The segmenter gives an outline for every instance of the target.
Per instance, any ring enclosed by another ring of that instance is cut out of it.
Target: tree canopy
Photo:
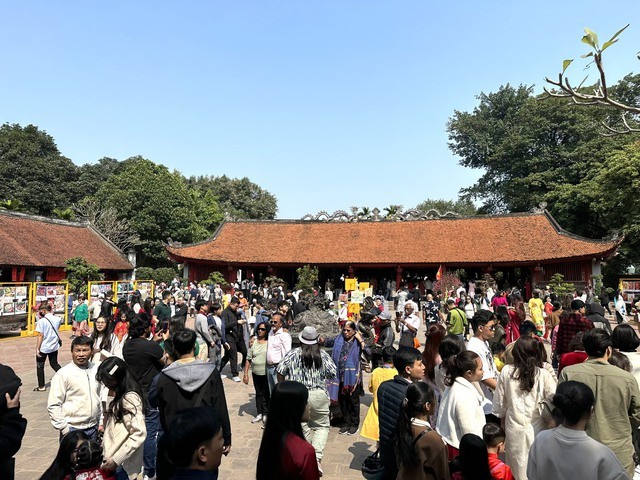
[[[437,199],[428,199],[415,206],[416,209],[425,214],[431,210],[436,210],[439,214],[443,215],[448,212],[452,212],[464,216],[469,216],[477,214],[477,210],[473,202],[468,199],[459,199],[455,201],[451,200]]]
[[[221,211],[228,213],[235,217],[246,219],[274,219],[277,212],[277,201],[275,196],[251,181],[246,177],[240,179],[230,178],[225,175],[217,177],[204,175],[206,176],[189,177],[188,183],[203,194],[210,194],[218,201]]]
[[[5,124],[0,127],[0,194],[0,200],[13,202],[22,210],[45,216],[50,216],[55,208],[63,209],[69,206],[74,195],[74,186],[76,167],[71,160],[63,156],[59,151],[52,137],[34,125],[21,126],[17,124]]]

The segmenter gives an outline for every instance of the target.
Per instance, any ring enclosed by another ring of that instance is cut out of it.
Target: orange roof
[[[53,219],[0,210],[0,265],[36,267],[64,267],[66,259],[81,257],[103,270],[122,271],[131,271],[133,267],[118,249],[88,224]]]
[[[562,230],[548,212],[411,221],[374,221],[340,222],[274,220],[270,221],[236,221],[223,223],[213,237],[200,243],[181,246],[165,246],[174,260],[237,264],[310,264],[314,265],[345,264],[386,264],[397,265],[420,264],[469,264],[545,262],[583,257],[606,257],[614,252],[620,242],[585,239]]]

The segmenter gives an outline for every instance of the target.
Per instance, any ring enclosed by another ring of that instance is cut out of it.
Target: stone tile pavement
[[[58,432],[51,426],[46,409],[47,397],[48,393],[34,392],[33,388],[37,386],[35,367],[35,338],[0,339],[0,363],[11,366],[22,379],[21,412],[28,420],[28,425],[21,449],[16,457],[16,480],[37,480],[53,460],[58,449]],[[224,384],[231,420],[233,437],[231,454],[223,459],[220,471],[220,479],[248,479],[255,478],[255,464],[263,430],[259,424],[251,424],[251,420],[255,414],[253,386],[224,379]],[[347,480],[363,479],[359,469],[363,459],[375,450],[373,442],[358,435],[354,436],[338,435],[338,428],[332,427],[330,433],[323,462],[324,478]],[[59,363],[64,365],[71,361],[69,332],[61,332],[63,344],[60,350]],[[371,401],[371,393],[362,397],[361,417],[363,420]],[[47,387],[54,372],[47,364],[45,368]],[[365,379],[365,386],[368,382],[368,374]]]

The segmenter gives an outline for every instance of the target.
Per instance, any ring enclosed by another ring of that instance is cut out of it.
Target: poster
[[[348,291],[353,291],[357,289],[357,280],[354,278],[349,278],[345,279],[345,290]]]
[[[5,299],[5,301],[12,301],[13,297],[14,299],[16,295],[16,288],[14,287],[4,287],[3,295]]]
[[[108,290],[109,291],[113,289],[113,287],[112,283],[108,283],[100,284],[92,283],[91,286],[90,297],[95,298],[97,298],[100,293],[101,293],[105,294]]]
[[[373,288],[371,287],[368,288],[364,290],[365,297],[373,297]]]
[[[41,301],[46,300],[46,286],[38,285],[36,291],[36,300]]]
[[[141,296],[141,298],[143,301],[147,299],[146,298],[152,294],[152,286],[151,282],[143,281],[139,281],[141,282],[136,282],[136,287],[138,291],[139,289]]]
[[[54,312],[58,313],[60,312],[64,312],[65,308],[65,296],[63,295],[58,295],[54,297],[54,299],[53,308]]]
[[[364,292],[358,290],[354,290],[351,294],[351,303],[355,303],[362,304],[364,301]]]
[[[364,291],[368,289],[370,285],[369,282],[361,282],[360,284],[359,282],[358,288],[360,291]]]
[[[13,315],[14,313],[14,303],[12,302],[8,303],[4,303],[3,308],[3,314],[6,315]]]
[[[16,288],[16,298],[19,299],[24,299],[27,297],[28,293],[28,287],[26,286],[19,286],[17,287]]]
[[[27,301],[25,300],[20,300],[22,301],[18,301],[15,305],[15,310],[14,312],[16,315],[21,314],[26,314],[27,312]]]

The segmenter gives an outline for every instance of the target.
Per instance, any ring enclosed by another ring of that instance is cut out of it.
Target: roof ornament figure
[[[546,202],[540,202],[538,206],[531,209],[531,212],[540,214],[545,212],[544,211],[546,210],[547,204]]]

